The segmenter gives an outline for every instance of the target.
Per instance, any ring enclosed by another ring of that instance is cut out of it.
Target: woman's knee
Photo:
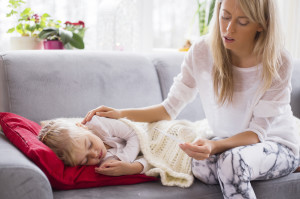
[[[194,176],[195,177],[201,181],[207,184],[218,184],[218,181],[216,173],[216,160],[213,158],[209,158],[205,160],[198,160],[192,159],[192,172]]]
[[[219,180],[227,180],[231,181],[235,178],[243,178],[243,180],[250,180],[251,173],[251,169],[250,165],[248,165],[246,160],[244,158],[242,153],[239,152],[244,148],[242,147],[239,147],[228,150],[221,154],[216,164],[217,169],[217,173]]]

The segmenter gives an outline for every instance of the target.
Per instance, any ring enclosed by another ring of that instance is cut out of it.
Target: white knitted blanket
[[[192,142],[199,138],[209,138],[212,134],[212,132],[208,126],[207,120],[203,120],[195,122],[191,122],[183,120],[167,121],[161,121],[153,123],[144,123],[134,122],[124,119],[120,120],[134,128],[139,138],[142,152],[145,158],[152,167],[150,170],[146,171],[145,175],[158,177],[159,175],[163,185],[170,186],[189,187],[193,182],[194,178],[191,171],[191,158],[184,152],[180,148],[178,142],[164,134],[166,133],[183,141],[184,142]]]

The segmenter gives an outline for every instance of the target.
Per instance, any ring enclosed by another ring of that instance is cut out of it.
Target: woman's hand
[[[187,143],[183,144],[180,145],[181,149],[189,156],[197,160],[203,160],[207,158],[211,155],[212,155],[226,151],[235,147],[248,145],[253,144],[259,143],[259,139],[257,134],[251,131],[247,131],[235,135],[231,137],[223,139],[217,140],[212,140],[200,139],[195,142],[191,144]]]
[[[202,139],[200,139],[195,142],[191,144],[192,143],[188,143],[180,144],[180,148],[189,156],[197,160],[203,160],[208,158],[209,156],[214,154],[215,146],[215,145],[214,141],[210,140]]]
[[[137,162],[130,163],[118,160],[109,160],[100,165],[100,167],[96,168],[95,167],[95,172],[101,174],[110,176],[114,176],[129,175],[138,174],[142,172],[143,170],[143,166],[141,163]]]
[[[84,124],[86,124],[86,122],[90,121],[94,115],[100,116],[102,117],[106,117],[114,119],[118,119],[121,118],[121,111],[117,109],[112,108],[104,106],[99,106],[101,107],[97,107],[97,108],[90,111],[89,111],[81,123]]]

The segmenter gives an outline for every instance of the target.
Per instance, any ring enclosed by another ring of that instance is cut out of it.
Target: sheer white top
[[[265,93],[259,92],[262,81],[261,75],[263,67],[262,64],[247,68],[241,68],[233,66],[234,89],[233,102],[220,106],[218,104],[214,94],[212,73],[213,63],[211,52],[205,37],[201,37],[191,48],[185,57],[181,67],[181,73],[174,78],[174,82],[167,97],[162,104],[173,120],[177,116],[184,107],[195,98],[196,94],[199,92],[205,114],[210,126],[217,137],[229,137],[245,131],[251,131],[257,134],[261,142],[268,140],[272,140],[276,142],[281,143],[291,148],[297,157],[299,156],[299,145],[298,136],[295,130],[295,126],[290,104],[291,84],[292,67],[291,60],[286,52],[282,53],[283,61],[279,71],[280,79],[274,79],[272,85]]]

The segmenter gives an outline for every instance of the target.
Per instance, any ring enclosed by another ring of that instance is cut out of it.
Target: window
[[[153,49],[179,49],[184,45],[187,39],[194,40],[199,36],[199,30],[197,18],[195,15],[197,8],[197,0],[99,0],[54,0],[50,1],[36,0],[26,0],[26,5],[22,8],[29,7],[38,14],[46,12],[63,23],[67,21],[75,22],[81,20],[85,22],[87,29],[84,40],[86,50],[113,50],[136,51],[150,51]],[[300,58],[300,26],[296,23],[300,21],[300,12],[296,12],[300,5],[300,0],[292,0],[286,1],[282,0],[278,0],[283,22],[286,38],[286,46],[293,56]],[[13,18],[7,18],[6,15],[10,10],[7,6],[9,0],[0,0],[1,5],[0,10],[0,44],[0,51],[9,50],[9,43],[10,37],[18,35],[5,33],[15,21]]]

